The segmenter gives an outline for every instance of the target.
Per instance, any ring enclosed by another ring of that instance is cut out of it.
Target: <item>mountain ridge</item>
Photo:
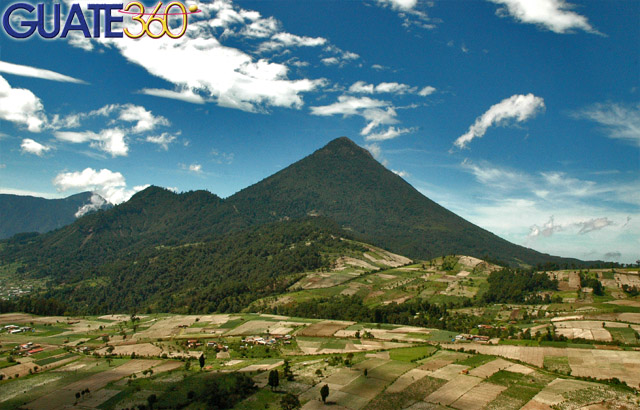
[[[96,209],[105,209],[109,207],[104,199],[97,194],[90,192],[82,192],[65,198],[55,199],[49,199],[32,196],[5,194],[0,194],[0,239],[6,239],[16,234],[33,232],[44,233],[63,227],[75,221],[77,213],[86,213]],[[91,201],[94,196],[98,196],[95,200],[96,204]]]

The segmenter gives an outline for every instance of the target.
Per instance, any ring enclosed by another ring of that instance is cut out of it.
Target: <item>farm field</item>
[[[116,409],[148,406],[151,399],[157,408],[182,408],[187,403],[207,403],[210,385],[217,383],[217,390],[234,386],[236,394],[226,394],[227,408],[248,409],[279,409],[282,398],[288,394],[296,396],[304,410],[325,408],[319,391],[326,385],[330,391],[326,399],[331,409],[411,409],[434,408],[466,409],[545,408],[579,408],[598,403],[603,408],[638,408],[640,398],[636,389],[640,381],[640,351],[457,343],[419,340],[410,335],[435,334],[442,330],[415,327],[386,325],[378,328],[375,324],[257,314],[105,316],[97,317],[41,317],[23,314],[0,314],[0,325],[33,326],[34,332],[16,334],[0,333],[0,362],[8,364],[0,369],[0,409]],[[31,355],[25,354],[19,346],[29,342],[43,350]],[[280,373],[278,385],[272,388],[268,383],[271,370]],[[615,322],[605,323],[605,329],[630,329]],[[371,338],[355,337],[355,331],[373,331]],[[592,325],[583,321],[572,326],[586,328]],[[587,379],[594,375],[604,380]],[[625,383],[610,382],[614,378]]]

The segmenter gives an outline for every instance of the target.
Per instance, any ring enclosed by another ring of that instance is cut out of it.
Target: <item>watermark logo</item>
[[[46,12],[44,3],[40,3],[35,6],[31,4],[23,2],[13,4],[6,9],[2,17],[2,27],[9,36],[18,39],[30,38],[36,31],[41,38],[50,39],[58,37],[66,38],[70,32],[77,31],[82,32],[85,38],[100,38],[103,33],[100,21],[104,21],[104,38],[121,38],[125,35],[130,38],[137,39],[146,35],[151,38],[156,39],[166,36],[176,39],[182,37],[187,31],[189,14],[202,13],[195,4],[187,8],[182,2],[174,1],[163,7],[163,2],[158,2],[150,13],[140,1],[132,1],[126,5],[122,4],[90,4],[86,5],[86,11],[93,15],[93,25],[92,30],[85,16],[85,12],[79,4],[71,4],[63,24],[61,4],[54,4],[51,18]],[[114,23],[124,23],[125,17],[129,17],[140,29],[132,33],[127,26],[121,31],[113,27]],[[171,16],[182,16],[180,23],[177,27],[171,28],[169,20]]]

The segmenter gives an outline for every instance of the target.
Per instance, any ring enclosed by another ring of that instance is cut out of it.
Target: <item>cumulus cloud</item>
[[[598,231],[610,226],[615,225],[615,223],[606,217],[594,218],[587,220],[572,222],[568,222],[561,224],[556,224],[554,218],[552,215],[547,222],[541,226],[535,225],[535,224],[530,227],[529,238],[533,238],[541,236],[548,237],[557,232],[572,230],[576,231],[578,234],[582,235],[594,231]]]
[[[97,193],[111,204],[118,204],[126,201],[135,193],[148,187],[150,185],[136,186],[131,189],[127,189],[127,185],[124,177],[121,173],[112,171],[108,169],[104,169],[97,171],[91,168],[87,168],[82,171],[74,172],[64,172],[57,175],[53,180],[53,184],[59,192],[64,192],[69,190],[86,191],[92,191]]]
[[[66,82],[80,84],[87,84],[85,81],[71,77],[52,71],[28,66],[9,63],[0,61],[0,72],[27,77],[37,78],[61,82]]]
[[[125,132],[121,128],[103,129],[98,133],[90,131],[79,132],[63,131],[59,131],[54,134],[57,139],[64,142],[75,143],[81,143],[90,142],[90,146],[101,150],[108,153],[113,157],[122,156],[127,156],[129,149],[125,136]]]
[[[111,104],[85,114],[79,114],[80,117],[89,117],[102,116],[107,117],[111,116],[115,113],[118,120],[128,123],[136,123],[129,131],[133,133],[142,133],[151,131],[160,126],[167,126],[171,124],[166,118],[154,115],[144,107],[132,104]]]
[[[486,132],[489,127],[505,125],[511,120],[515,122],[523,122],[533,117],[545,109],[544,100],[532,94],[525,95],[514,95],[494,105],[481,116],[477,118],[474,124],[470,126],[468,131],[457,139],[453,144],[462,149],[475,138],[481,138]]]
[[[530,226],[530,232],[528,236],[531,238],[540,236],[547,237],[552,235],[557,232],[564,230],[563,226],[555,224],[553,215],[551,216],[547,222],[541,226],[535,225]]]
[[[290,78],[289,68],[285,64],[274,62],[267,58],[255,58],[243,51],[222,44],[222,39],[230,37],[240,37],[249,41],[280,43],[284,46],[308,46],[312,43],[322,43],[322,40],[290,35],[282,30],[280,22],[271,17],[263,17],[259,12],[236,7],[231,1],[217,0],[210,3],[199,3],[202,13],[192,15],[185,35],[179,39],[166,38],[152,39],[145,37],[136,40],[103,38],[88,40],[96,45],[110,47],[120,52],[125,59],[144,68],[152,75],[172,83],[178,92],[171,92],[155,90],[142,90],[146,94],[179,99],[191,102],[212,101],[220,106],[252,112],[260,112],[275,107],[299,109],[304,105],[303,94],[319,89],[327,83],[324,79]],[[203,99],[187,94],[187,90]],[[77,0],[65,0],[69,5]],[[104,0],[113,4],[115,0]]]
[[[335,65],[339,64],[340,60],[336,57],[326,57],[328,58],[324,58],[320,61],[325,65],[329,66],[331,65]]]
[[[413,129],[407,128],[403,128],[389,127],[387,130],[379,133],[368,134],[365,138],[368,141],[381,141],[388,140],[396,138],[401,135],[408,133],[413,132]]]
[[[108,202],[97,193],[93,193],[90,199],[90,202],[78,208],[78,211],[73,215],[77,218],[79,218],[90,212],[96,211],[102,209]]]
[[[176,136],[169,133],[163,133],[158,136],[147,136],[145,141],[152,143],[157,144],[161,147],[166,151],[168,151],[169,144],[175,142],[177,138]]]
[[[33,94],[30,90],[17,88],[12,88],[8,82],[0,75],[0,120],[6,120],[26,127],[31,132],[40,132],[46,124],[46,117],[44,112],[44,108],[39,98]]]
[[[392,172],[401,177],[404,178],[410,175],[409,173],[403,170],[399,171],[400,170],[392,170]]]
[[[386,93],[402,95],[403,94],[414,94],[422,96],[427,96],[435,92],[435,88],[431,86],[427,86],[419,90],[418,87],[413,87],[405,84],[394,82],[383,82],[377,85],[367,83],[363,81],[357,81],[349,87],[349,92],[361,94],[377,94]]]
[[[585,221],[578,222],[573,225],[579,228],[578,234],[585,234],[589,232],[600,230],[604,228],[616,224],[610,220],[606,216],[601,218],[596,218]]]
[[[576,113],[576,117],[590,120],[596,122],[602,126],[609,138],[618,139],[640,147],[640,104],[626,106],[626,105],[614,103],[598,103]]]
[[[589,23],[587,18],[570,10],[576,6],[563,0],[488,0],[494,3],[504,6],[497,10],[497,14],[502,17],[510,15],[519,22],[534,24],[560,34],[570,32],[575,29],[583,30],[587,32],[598,33]]]
[[[54,136],[60,141],[72,143],[84,143],[89,142],[91,147],[107,152],[113,157],[128,155],[129,147],[127,135],[132,134],[145,134],[155,130],[156,128],[169,126],[170,122],[164,117],[155,115],[144,107],[132,104],[111,104],[86,113],[73,114],[63,118],[55,117],[49,127],[57,130],[63,128],[74,128],[80,126],[81,122],[88,118],[104,117],[108,119],[108,127],[97,132],[91,131],[55,131]],[[147,136],[146,141],[160,145],[166,150],[169,144],[175,140],[175,136],[163,132],[161,135]]]
[[[324,46],[327,42],[326,38],[318,37],[299,36],[294,34],[284,32],[280,32],[275,34],[271,37],[271,41],[266,42],[261,44],[259,48],[260,51],[272,51],[284,48],[301,47],[315,47]]]
[[[399,17],[403,20],[403,26],[408,29],[411,27],[417,27],[425,29],[432,29],[436,27],[435,23],[440,22],[440,19],[431,19],[424,10],[425,7],[420,7],[425,5],[429,7],[433,6],[433,2],[426,2],[419,4],[418,0],[376,0],[377,4],[383,7],[387,7],[397,12]]]
[[[394,9],[399,10],[407,11],[412,9],[418,4],[417,0],[377,0],[378,3],[389,6]]]
[[[381,159],[381,156],[382,152],[381,147],[377,144],[373,143],[375,144],[369,144],[364,147],[370,152],[373,157],[377,159]]]
[[[33,154],[38,156],[42,156],[52,148],[41,144],[32,139],[27,138],[22,141],[21,145],[21,149],[23,153]]]
[[[202,165],[195,163],[188,166],[188,170],[191,172],[198,174],[202,173]]]
[[[127,104],[120,109],[119,119],[126,122],[135,122],[136,124],[131,130],[136,133],[141,133],[151,131],[160,126],[167,126],[170,124],[168,120],[161,116],[154,116],[151,112],[140,106],[136,106],[131,104]]]
[[[311,107],[311,114],[321,116],[343,115],[345,117],[357,115],[362,117],[369,123],[361,130],[361,135],[367,135],[373,131],[377,126],[397,123],[395,108],[389,102],[370,98],[371,97],[358,97],[343,95],[338,97],[338,101],[332,104],[324,106],[317,106]]]
[[[427,96],[432,94],[436,92],[437,91],[435,87],[429,86],[427,86],[423,88],[418,92],[418,95],[423,96]]]

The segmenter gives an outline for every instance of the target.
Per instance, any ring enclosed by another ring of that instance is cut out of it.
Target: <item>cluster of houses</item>
[[[484,342],[485,343],[489,342],[490,338],[489,336],[478,335],[466,334],[460,334],[455,336],[455,340],[456,342],[467,341]]]
[[[227,351],[229,347],[228,346],[218,342],[212,341],[210,341],[206,343],[206,347],[215,349],[217,351]],[[187,347],[193,349],[202,346],[204,344],[197,339],[190,339],[188,340],[187,341]]]
[[[14,350],[17,350],[19,355],[25,356],[29,356],[44,351],[44,350],[40,345],[36,345],[32,342],[29,342],[15,347]]]
[[[250,336],[243,339],[242,338],[242,342],[246,345],[273,345],[281,341],[285,344],[290,344],[292,339],[291,335],[272,335],[265,338],[258,336]]]
[[[17,334],[25,332],[35,332],[35,329],[26,326],[22,327],[14,325],[7,325],[3,327],[3,330],[9,333],[10,334]]]

